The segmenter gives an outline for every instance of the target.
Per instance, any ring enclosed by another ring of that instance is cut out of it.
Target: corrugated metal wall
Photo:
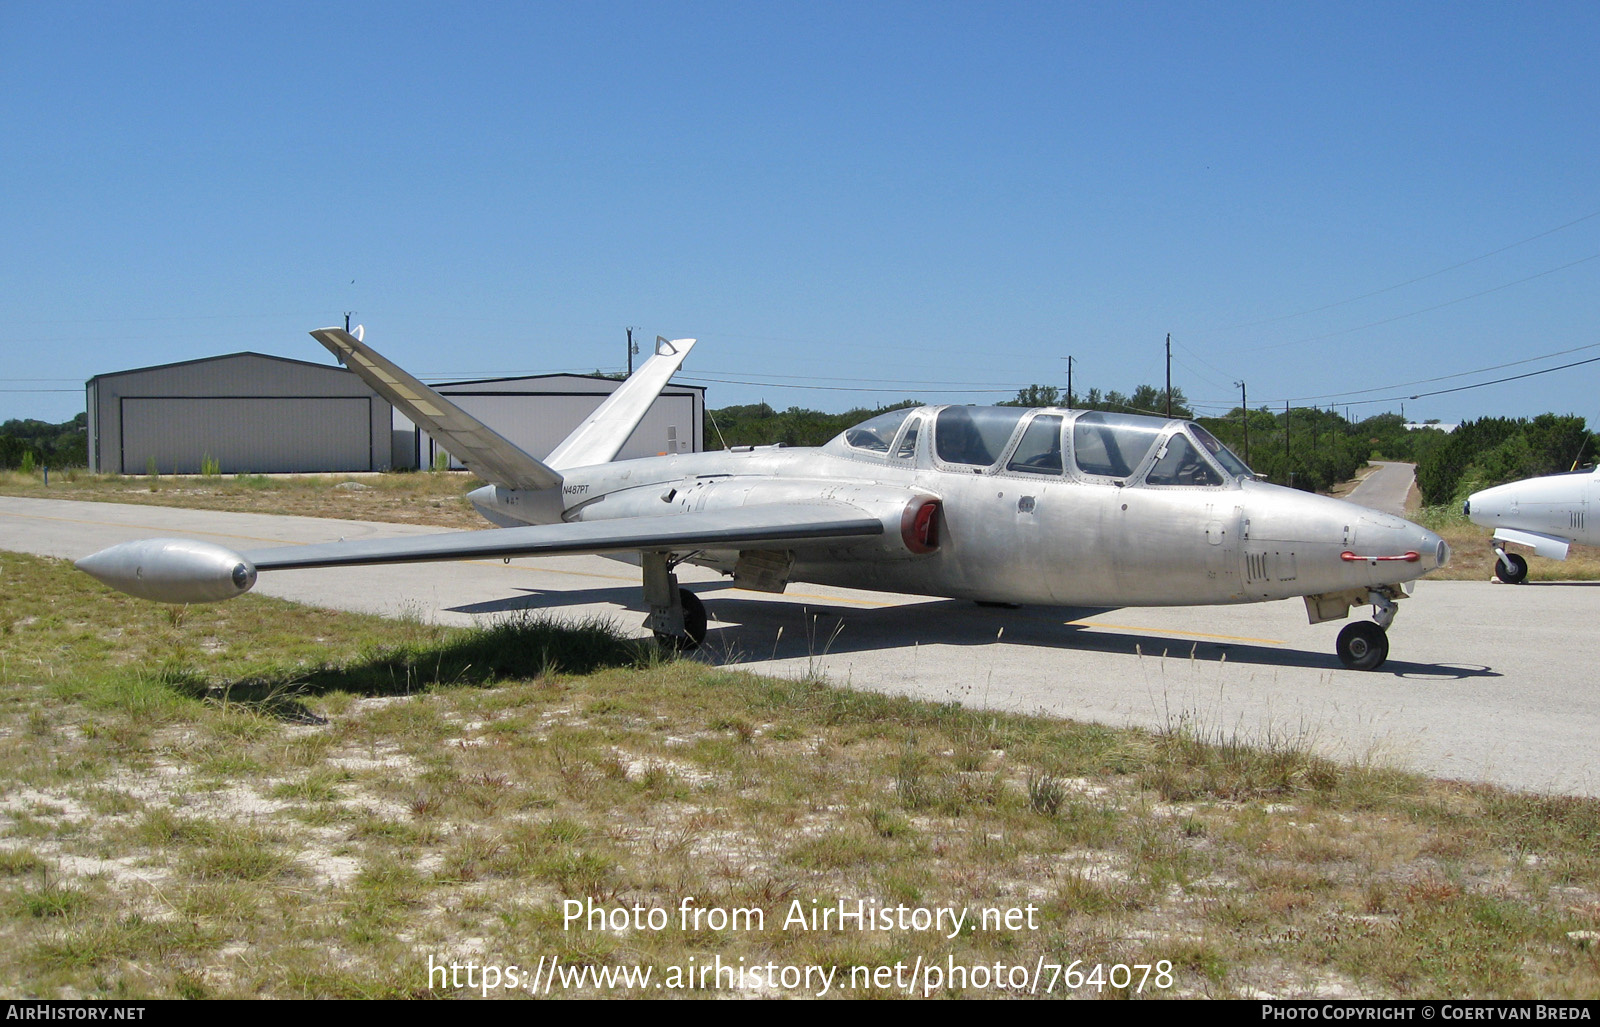
[[[439,393],[531,455],[542,460],[608,396],[614,384],[582,376],[556,375],[484,382],[455,383],[433,386]],[[616,458],[629,459],[666,453],[699,451],[702,447],[702,392],[669,386],[657,399]],[[437,452],[445,450],[424,432],[417,432],[417,466],[430,467]],[[452,459],[451,468],[462,467]]]
[[[199,473],[204,456],[219,460],[225,473],[317,472],[383,470],[390,466],[392,408],[353,374],[339,367],[250,353],[244,353],[96,376],[88,384],[91,468],[102,472],[144,474],[152,457],[160,473]]]
[[[215,459],[224,474],[362,471],[374,469],[374,452],[370,429],[372,400],[368,398],[250,397],[209,398],[171,397],[123,397],[121,401],[122,444],[119,462],[122,474],[142,474],[153,464],[160,473],[201,474],[205,457]]]

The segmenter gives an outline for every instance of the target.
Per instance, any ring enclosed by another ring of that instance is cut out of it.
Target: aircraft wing
[[[259,570],[626,551],[678,551],[735,548],[791,548],[846,538],[882,535],[885,527],[880,519],[846,507],[798,505],[759,506],[707,513],[537,525],[386,539],[349,541],[251,551],[242,555]]]
[[[774,504],[703,513],[541,525],[372,540],[359,540],[255,550],[242,555],[214,543],[176,539],[144,539],[118,544],[77,561],[78,568],[117,590],[145,599],[171,603],[212,602],[234,597],[253,587],[258,570],[268,570],[626,551],[683,552],[702,549],[793,549],[885,534],[882,519],[844,505]]]
[[[528,454],[343,329],[334,327],[316,330],[310,333],[352,371],[415,423],[421,426],[477,475],[490,483],[516,489],[540,489],[557,487],[563,482],[560,474]]]

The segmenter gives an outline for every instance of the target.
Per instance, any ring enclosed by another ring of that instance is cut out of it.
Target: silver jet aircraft
[[[1536,555],[1565,561],[1571,542],[1600,545],[1600,530],[1589,525],[1586,513],[1600,509],[1600,468],[1519,480],[1471,494],[1462,510],[1475,524],[1494,528],[1493,546],[1497,559],[1496,572],[1501,581],[1514,584],[1525,581],[1529,568],[1523,555],[1506,551],[1507,542],[1530,547]]]
[[[248,592],[261,570],[577,553],[638,554],[650,628],[664,644],[698,645],[708,623],[702,601],[678,585],[674,569],[685,562],[717,569],[741,588],[780,593],[793,581],[996,603],[1107,606],[1232,604],[1303,597],[1311,623],[1347,618],[1352,607],[1371,605],[1375,619],[1350,623],[1338,634],[1337,655],[1348,668],[1375,669],[1388,657],[1387,629],[1414,579],[1447,562],[1450,550],[1436,534],[1395,516],[1258,481],[1242,461],[1198,424],[1152,417],[1052,408],[933,406],[897,410],[860,423],[819,448],[756,447],[615,461],[616,454],[695,342],[658,340],[656,353],[542,462],[517,448],[344,330],[332,327],[311,333],[344,363],[487,482],[469,498],[496,529],[386,540],[348,541],[236,553],[213,543],[165,538],[124,543],[84,558],[76,565],[110,586],[136,596],[168,603],[217,601]]]

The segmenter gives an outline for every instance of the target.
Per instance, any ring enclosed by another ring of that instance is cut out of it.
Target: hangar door
[[[218,461],[222,474],[362,471],[373,470],[371,398],[364,397],[125,397],[120,400],[122,428],[120,467],[123,474],[146,474],[152,456],[160,473],[198,474],[207,455]]]

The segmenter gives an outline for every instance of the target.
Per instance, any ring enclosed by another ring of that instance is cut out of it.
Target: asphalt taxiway
[[[1308,626],[1300,600],[1241,606],[1107,609],[977,607],[972,603],[795,585],[782,597],[734,590],[710,573],[684,567],[680,578],[707,602],[712,629],[697,658],[784,676],[820,673],[836,684],[1013,711],[1157,728],[1185,724],[1207,737],[1310,744],[1339,759],[1386,761],[1433,775],[1554,793],[1600,795],[1600,581],[1504,586],[1482,582],[1420,581],[1391,629],[1391,658],[1379,672],[1345,671],[1332,653],[1339,623]],[[637,569],[600,557],[569,557],[272,572],[261,576],[257,592],[329,607],[464,624],[529,609],[569,617],[604,616],[639,634],[643,611]],[[0,497],[0,548],[73,559],[120,541],[157,536],[193,536],[237,548],[430,533],[439,529],[389,524],[111,504]]]

